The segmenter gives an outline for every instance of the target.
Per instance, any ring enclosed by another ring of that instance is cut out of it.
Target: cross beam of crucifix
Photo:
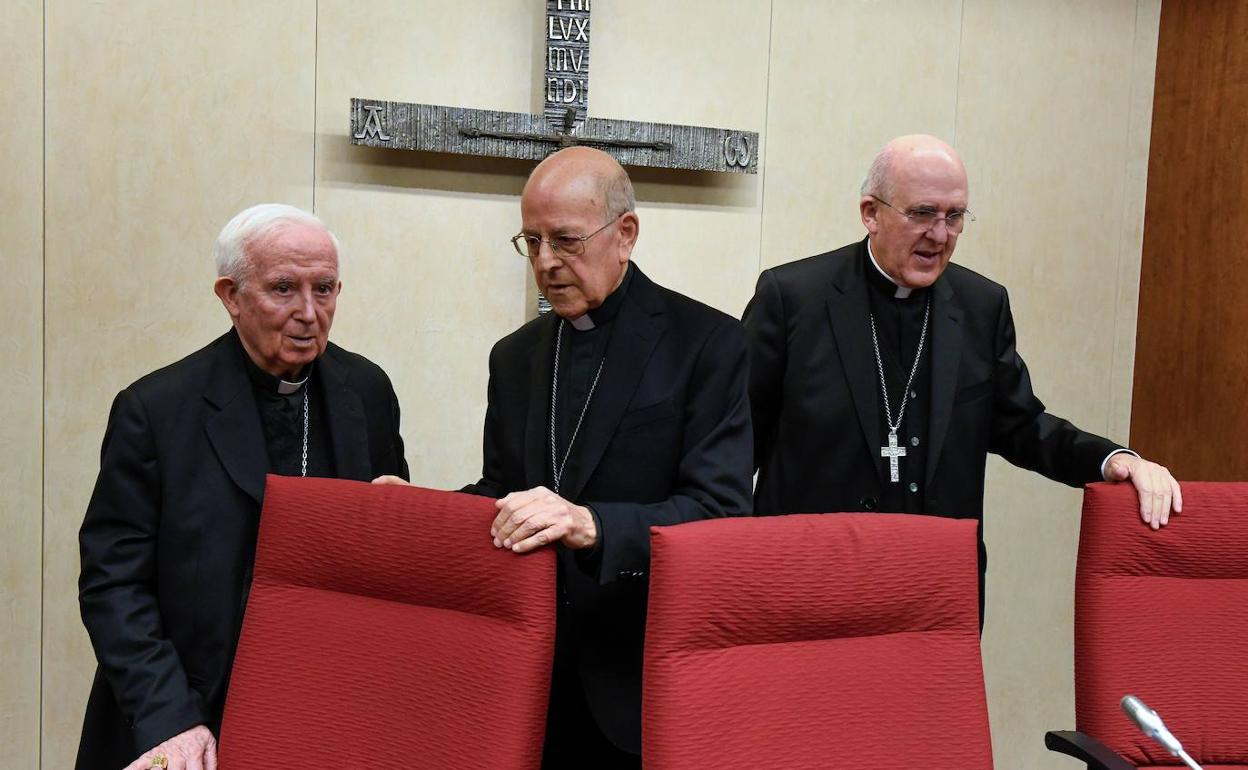
[[[351,143],[366,146],[540,161],[557,148],[580,145],[597,147],[614,156],[623,165],[757,174],[757,132],[588,117],[590,0],[546,0],[546,70],[543,115],[356,98],[351,100]]]

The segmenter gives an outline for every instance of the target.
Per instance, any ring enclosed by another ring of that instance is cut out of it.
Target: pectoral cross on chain
[[[890,431],[888,438],[888,447],[881,447],[881,457],[885,457],[889,459],[890,471],[890,481],[895,483],[900,481],[899,470],[899,457],[906,457],[907,451],[903,446],[899,446],[896,431]]]
[[[899,458],[906,456],[907,452],[905,448],[898,445],[897,432],[901,426],[909,399],[905,395],[910,393],[923,351],[932,307],[930,293],[925,303],[924,320],[914,361],[907,381],[900,395],[900,403],[896,423],[893,422],[888,393],[888,385],[884,372],[876,328],[873,314],[869,314],[870,326],[873,345],[882,392],[882,397],[886,423],[889,429],[888,446],[881,448],[881,457],[889,458],[890,472],[890,482],[895,483],[900,482],[899,465]]]

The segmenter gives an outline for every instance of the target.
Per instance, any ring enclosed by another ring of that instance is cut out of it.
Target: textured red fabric
[[[223,769],[262,766],[267,770],[362,767],[483,768],[538,768],[540,763],[554,636],[554,560],[549,549],[523,556],[493,548],[488,531],[496,509],[487,498],[409,487],[373,486],[358,482],[269,476],[261,520],[254,578],[232,676],[222,730],[221,757]]]
[[[1180,766],[1180,762],[1143,735],[1119,708],[1122,695],[1134,694],[1157,711],[1194,759],[1208,768],[1248,768],[1248,483],[1184,483],[1184,513],[1172,517],[1168,526],[1154,533],[1139,520],[1137,494],[1130,485],[1093,484],[1085,492],[1076,584],[1075,657],[1077,727],[1140,766]]]
[[[991,750],[978,635],[976,521],[889,514],[818,514],[706,521],[652,530],[652,567],[643,692],[643,753],[647,770],[868,767],[884,770],[936,767],[972,770],[991,768]]]

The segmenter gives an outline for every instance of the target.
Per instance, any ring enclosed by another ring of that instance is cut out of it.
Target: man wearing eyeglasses
[[[511,242],[529,262],[538,285],[554,311],[531,321],[497,343],[491,353],[482,478],[463,491],[497,498],[498,513],[488,532],[495,546],[520,554],[549,546],[558,550],[558,597],[556,654],[542,768],[640,768],[641,669],[649,567],[649,527],[751,512],[752,441],[744,332],[737,320],[652,282],[630,259],[640,230],[631,181],[616,161],[599,150],[576,146],[555,153],[536,167],[522,192],[522,230]]]
[[[1156,530],[1183,506],[1179,486],[1166,469],[1047,412],[1033,393],[1027,368],[1015,349],[1015,331],[1005,288],[950,261],[958,239],[969,221],[967,173],[955,149],[934,137],[919,135],[893,139],[874,160],[861,187],[860,214],[868,236],[858,243],[762,272],[744,316],[750,351],[750,387],[758,480],[755,495],[755,514],[845,511],[903,512],[981,518],[987,452],[1074,487],[1098,480],[1131,481],[1139,491],[1141,519]],[[980,519],[980,603],[982,620],[985,556]]]

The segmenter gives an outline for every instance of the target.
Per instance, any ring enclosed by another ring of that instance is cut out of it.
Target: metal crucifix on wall
[[[614,156],[622,165],[720,172],[757,173],[757,132],[588,117],[590,14],[590,0],[545,0],[547,9],[544,30],[546,43],[543,115],[353,98],[351,102],[351,140],[354,145],[539,161],[559,148],[578,145],[597,147]]]

